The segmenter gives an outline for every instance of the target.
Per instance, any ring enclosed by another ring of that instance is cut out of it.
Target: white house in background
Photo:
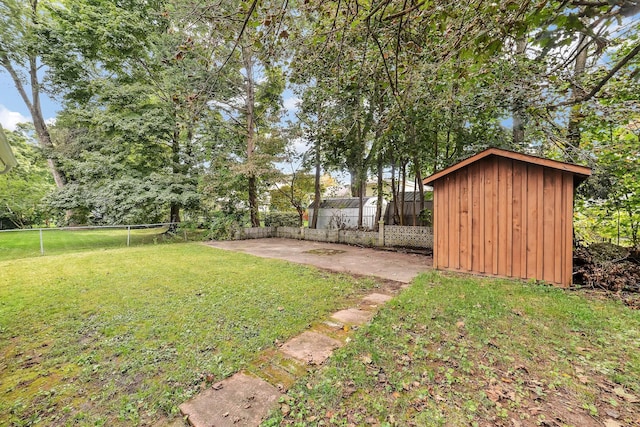
[[[358,228],[359,198],[328,198],[321,201],[319,206],[317,228],[320,229],[353,229]],[[377,197],[365,197],[363,200],[363,228],[373,229],[376,213]],[[312,202],[308,209],[310,222],[315,209],[315,203]],[[384,214],[387,202],[383,200],[382,213]]]

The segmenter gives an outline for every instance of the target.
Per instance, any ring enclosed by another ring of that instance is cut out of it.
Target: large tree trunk
[[[260,227],[260,221],[258,209],[257,184],[257,178],[251,174],[248,179],[248,196],[250,208],[250,212],[251,224],[252,227]]]
[[[320,177],[320,143],[316,140],[315,147],[315,169],[314,192],[314,207],[310,228],[316,229],[317,227],[318,216],[319,208],[321,200]]]
[[[416,176],[418,188],[419,198],[419,204],[420,212],[422,212],[425,208],[424,187],[422,175],[421,170],[421,165],[418,163],[416,166]]]
[[[174,117],[176,124],[174,128],[171,147],[172,151],[171,164],[173,174],[176,175],[180,174],[180,145],[179,141],[180,135],[180,130],[177,124],[177,117]],[[178,225],[180,221],[180,212],[181,206],[178,201],[175,200],[170,203],[170,216],[169,221],[170,223],[168,231],[170,233],[176,233]]]
[[[358,229],[362,229],[363,227],[363,208],[364,198],[363,191],[360,191],[359,200],[358,220]]]
[[[513,133],[513,138],[512,142],[514,146],[522,146],[524,142],[525,131],[524,126],[525,117],[524,114],[524,99],[520,96],[516,94],[512,107]],[[522,37],[516,40],[516,59],[524,55],[526,48],[526,39]]]
[[[34,56],[29,57],[29,75],[31,90],[31,99],[27,94],[24,84],[9,59],[6,52],[0,50],[0,63],[7,71],[10,75],[17,90],[30,112],[40,147],[42,148],[46,156],[48,167],[57,187],[61,188],[66,184],[66,180],[55,160],[52,154],[54,148],[51,139],[41,108],[40,97],[40,85],[37,74],[37,62]]]
[[[417,185],[417,175],[414,175],[414,189],[413,193],[412,212],[412,225],[415,226],[417,225],[417,215],[418,217],[417,210],[417,203],[415,195],[416,194],[415,189]]]
[[[399,215],[400,221],[400,225],[408,225],[405,222],[405,203],[406,181],[406,172],[407,162],[402,158],[401,172],[400,189],[400,210]]]
[[[176,203],[177,202],[172,202],[170,206],[170,221],[171,223],[169,231],[174,232],[177,228],[177,224],[181,221],[180,216],[180,204]]]
[[[350,179],[350,185],[351,197],[359,197],[359,193],[358,176],[357,171],[354,167],[349,169]]]
[[[396,160],[392,159],[391,181],[393,210],[392,215],[394,225],[399,223],[399,217],[398,204],[399,200],[398,195],[398,190],[396,176]]]
[[[439,149],[438,143],[439,135],[437,130],[435,130],[434,133],[434,146],[433,167],[433,173],[434,173],[438,172],[438,157],[439,153],[438,149]]]
[[[383,184],[384,186],[383,178],[383,161],[382,154],[378,152],[377,161],[377,194],[376,213],[374,222],[373,226],[374,230],[378,231],[379,227],[379,222],[381,219],[383,214],[382,210],[383,200]]]
[[[365,182],[364,177],[365,175],[361,167],[358,167],[355,172],[355,179],[354,184],[356,189],[355,196],[359,199],[358,208],[358,213],[357,226],[360,230],[363,226],[363,208],[365,188],[367,188],[363,185]]]
[[[253,76],[253,59],[251,49],[247,46],[243,44],[242,51],[243,61],[246,73],[245,92],[246,102],[245,106],[246,120],[246,150],[248,171],[248,198],[250,213],[251,227],[260,227],[260,221],[258,208],[257,185],[257,178],[252,166],[254,154],[256,146],[255,119],[254,108],[255,110],[255,84]]]
[[[588,41],[586,35],[581,33],[578,46],[579,51],[576,57],[573,76],[572,93],[572,98],[575,100],[585,97],[585,91],[581,85],[580,81],[585,72],[588,55]],[[581,134],[580,125],[583,119],[582,114],[581,105],[578,103],[571,108],[567,129],[567,145],[566,160],[571,160],[572,156],[572,152],[580,147]]]

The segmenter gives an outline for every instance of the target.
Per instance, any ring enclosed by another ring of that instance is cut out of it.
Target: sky
[[[3,69],[0,73],[0,124],[6,129],[13,131],[18,123],[27,122],[31,122],[31,117],[27,108],[15,87],[11,78]],[[283,103],[286,110],[285,119],[295,121],[295,113],[299,100],[289,88],[283,94]],[[53,100],[45,95],[41,95],[41,101],[44,118],[48,121],[56,117],[56,114],[62,109],[60,103]]]
[[[0,122],[5,129],[14,130],[16,125],[19,123],[31,121],[31,117],[27,108],[15,87],[11,78],[4,70],[0,70]],[[60,104],[44,95],[40,97],[45,121],[55,117],[57,113],[61,108]]]

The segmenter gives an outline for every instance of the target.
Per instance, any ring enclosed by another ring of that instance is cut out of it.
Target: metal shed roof
[[[333,198],[331,199],[325,199],[320,202],[320,209],[359,209],[359,198]],[[363,204],[365,204],[372,199],[377,199],[374,197],[364,197],[363,200]],[[309,206],[310,209],[314,209],[315,206],[313,201]]]

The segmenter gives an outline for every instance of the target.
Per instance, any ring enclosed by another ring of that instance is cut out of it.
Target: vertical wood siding
[[[473,272],[502,276],[539,279],[563,286],[570,286],[572,277],[573,173],[506,158],[491,156],[480,160],[434,181],[434,266],[438,268]]]

